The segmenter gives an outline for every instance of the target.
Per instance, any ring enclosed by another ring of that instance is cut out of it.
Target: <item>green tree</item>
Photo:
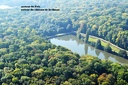
[[[89,28],[86,33],[85,40],[86,43],[88,43],[89,36],[90,30]]]
[[[98,39],[95,45],[95,46],[97,49],[101,49],[102,51],[103,48],[101,44],[101,41]]]
[[[112,52],[112,50],[109,43],[108,43],[106,47],[104,47],[104,51],[106,51],[110,53]]]
[[[44,70],[41,68],[39,69],[38,69],[32,72],[32,76],[38,78],[42,78]]]
[[[12,80],[13,83],[18,83],[19,81],[17,77],[13,77]]]
[[[0,69],[3,69],[4,67],[4,62],[0,62]]]
[[[124,50],[120,50],[119,53],[119,55],[123,57],[128,59],[127,52]]]
[[[27,81],[31,80],[30,79],[30,77],[26,76],[21,76],[21,79],[20,79],[22,82]]]

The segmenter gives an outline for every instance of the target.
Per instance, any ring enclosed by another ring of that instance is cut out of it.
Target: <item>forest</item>
[[[81,40],[80,33],[86,34],[86,38],[85,36],[84,41],[93,45],[98,49],[105,50],[110,53],[114,52],[108,43],[104,49],[101,45],[101,41],[97,39],[97,42],[90,42],[89,35],[95,36],[101,38],[110,42],[121,48],[125,49],[125,51],[121,50],[117,52],[120,57],[128,58],[126,51],[128,50],[128,0],[105,0],[107,1],[101,0],[70,0],[72,1],[65,0],[61,1],[57,0],[39,0],[39,2],[32,0],[28,1],[24,0],[22,1],[8,0],[9,1],[0,0],[1,5],[7,5],[13,7],[10,9],[0,9],[0,85],[128,85],[128,65],[124,65],[117,63],[112,62],[108,60],[101,60],[94,56],[89,55],[85,55],[81,56],[76,53],[71,52],[70,50],[66,48],[61,46],[57,46],[53,44],[48,40],[44,39],[48,36],[52,36],[59,33],[66,33],[76,31],[77,35]],[[21,6],[25,5],[38,5],[44,8],[57,8],[61,11],[21,11]]]
[[[37,30],[39,35],[46,36],[50,36],[54,35],[58,33],[62,33],[66,32],[77,31],[77,36],[79,36],[81,32],[82,33],[92,35],[103,39],[108,41],[113,44],[125,50],[121,50],[121,52],[118,50],[114,50],[112,51],[117,53],[116,54],[125,58],[128,58],[126,51],[128,50],[128,12],[127,7],[128,9],[128,4],[127,0],[121,0],[123,1],[117,0],[105,0],[107,1],[99,0],[84,0],[79,2],[79,0],[75,1],[76,0],[68,1],[67,0],[61,1],[56,0],[54,1],[49,1],[51,0],[45,1],[43,0],[39,2],[38,3],[33,1],[32,6],[34,2],[43,8],[57,8],[61,10],[57,12],[49,11],[42,12],[40,11],[36,12],[26,11],[25,12],[21,11],[21,10],[20,6],[24,6],[24,5],[28,4],[29,7],[30,3],[29,1],[26,1],[26,3],[24,3],[25,1],[23,0],[23,2],[19,1],[18,2],[14,4],[14,2],[15,1],[11,0],[7,2],[2,1],[4,2],[1,3],[6,4],[11,6],[14,5],[14,7],[18,5],[20,7],[15,9],[9,10],[2,10],[1,13],[1,17],[0,21],[2,22],[1,25],[1,27],[6,28],[26,28],[24,27],[33,28]],[[96,42],[89,42],[90,44],[95,46]],[[105,52],[107,48],[110,48],[105,45]],[[48,3],[45,5],[39,3],[41,3]],[[12,2],[10,5],[9,2]]]
[[[118,63],[114,63],[108,60],[101,60],[96,57],[90,55],[80,56],[76,53],[71,52],[71,51],[66,48],[60,46],[56,46],[52,44],[47,40],[45,40],[42,36],[38,35],[35,29],[26,28],[24,29],[14,28],[16,29],[12,29],[2,30],[0,33],[2,36],[0,39],[0,84],[3,85],[55,85],[128,85],[128,66],[126,65],[122,65]]]

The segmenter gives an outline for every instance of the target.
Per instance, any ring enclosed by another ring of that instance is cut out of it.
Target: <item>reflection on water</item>
[[[113,55],[104,51],[103,51],[96,49],[93,47],[85,43],[80,40],[75,36],[71,35],[66,35],[68,36],[63,36],[50,39],[51,43],[54,43],[52,44],[63,46],[73,51],[74,52],[75,52],[81,55],[87,55],[85,54],[96,56],[99,58],[103,60],[104,59],[110,60],[114,62],[118,62],[124,64],[128,64],[128,60],[125,59],[115,55]]]

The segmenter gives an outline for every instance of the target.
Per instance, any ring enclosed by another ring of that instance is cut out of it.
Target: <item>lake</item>
[[[104,60],[104,59],[114,61],[112,62],[117,62],[123,64],[128,64],[128,60],[112,54],[106,52],[101,50],[96,49],[93,47],[85,43],[76,37],[77,36],[71,35],[65,35],[67,36],[63,36],[50,39],[51,43],[53,44],[62,46],[67,48],[73,52],[75,52],[79,54],[80,55],[87,55],[88,54],[89,55],[96,56],[101,59]]]

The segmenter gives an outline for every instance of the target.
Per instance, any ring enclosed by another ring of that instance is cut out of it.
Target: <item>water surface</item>
[[[110,60],[114,62],[118,62],[124,64],[128,64],[128,60],[112,54],[108,53],[107,52],[96,49],[93,47],[85,43],[80,40],[75,36],[71,35],[65,35],[67,36],[63,36],[50,39],[51,43],[56,44],[54,45],[59,45],[65,47],[69,49],[73,52],[75,52],[79,54],[80,55],[87,55],[85,54],[96,56],[101,59],[104,60],[105,59]]]

